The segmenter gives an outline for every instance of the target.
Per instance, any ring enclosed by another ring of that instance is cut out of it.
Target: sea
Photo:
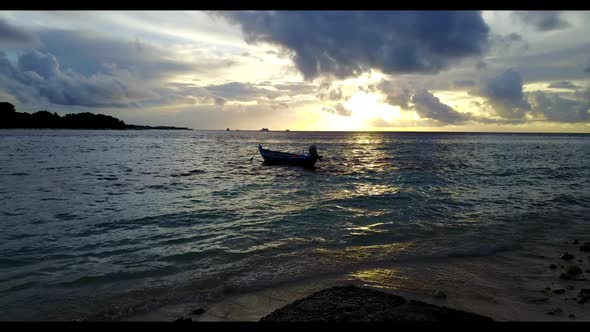
[[[393,267],[410,263],[426,266],[457,258],[485,257],[522,249],[529,242],[590,235],[590,134],[454,133],[398,132],[294,132],[143,130],[0,130],[0,320],[27,320],[120,319],[166,305],[189,301],[205,303],[232,294],[261,290],[283,284],[382,266]],[[301,153],[314,144],[322,157],[314,169],[264,165],[257,145],[276,150]]]

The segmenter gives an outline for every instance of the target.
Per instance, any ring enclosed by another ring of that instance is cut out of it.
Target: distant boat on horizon
[[[270,130],[267,128],[263,128],[259,131],[263,132],[267,132]]]
[[[286,128],[286,132],[289,132],[291,130],[287,129]]]

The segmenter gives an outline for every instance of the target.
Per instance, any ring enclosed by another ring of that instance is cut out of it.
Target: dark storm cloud
[[[552,88],[567,89],[575,90],[581,87],[569,81],[561,81],[559,82],[555,82],[548,85],[548,88]]]
[[[510,119],[516,119],[523,118],[526,111],[530,109],[530,105],[527,101],[523,92],[522,79],[519,73],[513,69],[509,69],[496,76],[491,78],[484,82],[479,88],[471,93],[482,96],[487,98],[489,103],[494,109],[497,115],[503,118]]]
[[[536,91],[528,94],[532,110],[532,115],[542,118],[549,121],[572,123],[590,121],[590,98],[580,99],[566,99],[555,93],[547,93],[540,91]]]
[[[428,91],[422,89],[417,91],[412,97],[413,108],[420,117],[435,120],[447,124],[461,124],[471,120],[470,114],[462,113],[455,110],[451,107],[443,103],[436,97]]]
[[[217,60],[203,60],[199,63],[190,63],[178,60],[172,59],[169,52],[138,40],[121,40],[102,37],[95,35],[74,31],[50,30],[39,33],[43,46],[39,51],[52,54],[59,59],[62,68],[70,68],[74,71],[87,76],[104,72],[105,65],[114,65],[118,68],[130,71],[136,76],[145,79],[157,79],[169,75],[211,70],[216,68],[230,66],[232,62]]]
[[[137,106],[137,100],[151,96],[150,92],[126,81],[120,77],[98,74],[90,76],[85,76],[72,71],[63,71],[55,55],[42,53],[36,50],[20,55],[15,66],[4,56],[0,56],[0,73],[3,74],[0,81],[0,86],[18,98],[21,102],[26,103],[32,100],[42,98],[54,104],[93,107],[120,107]]]
[[[566,20],[561,17],[561,13],[556,11],[519,11],[514,13],[514,15],[521,19],[525,23],[534,27],[538,31],[548,31],[562,29],[569,27],[571,25]]]
[[[350,116],[352,113],[352,111],[343,106],[342,103],[338,103],[332,107],[326,107],[322,108],[322,110],[327,112],[334,113],[344,116]]]
[[[225,12],[217,14],[241,25],[246,41],[250,43],[265,42],[276,44],[292,52],[294,63],[307,80],[324,75],[330,75],[340,78],[356,76],[372,68],[379,69],[386,73],[436,73],[448,67],[457,60],[482,54],[486,49],[489,31],[479,12],[459,11],[418,11],[375,12],[359,11],[321,11],[313,12],[286,11],[282,12]]]
[[[0,46],[32,46],[38,44],[38,39],[35,35],[24,30],[13,26],[8,23],[4,19],[0,18]]]

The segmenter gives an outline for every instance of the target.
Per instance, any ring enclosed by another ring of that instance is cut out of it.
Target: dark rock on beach
[[[556,294],[561,294],[565,293],[565,289],[557,289],[552,292]]]
[[[566,251],[562,254],[561,259],[568,261],[574,258],[574,256]]]
[[[202,308],[198,308],[193,310],[189,313],[192,315],[200,315],[204,313],[205,311],[206,310]]]
[[[590,299],[590,289],[581,289],[578,294],[578,297],[581,299],[577,302],[580,304],[583,304],[589,301]]]
[[[556,269],[557,267],[557,265],[556,264],[552,264],[548,267],[551,269]]]
[[[575,245],[579,244],[579,240],[578,239],[574,239],[572,242],[573,245]]]
[[[574,266],[569,266],[566,271],[566,273],[572,276],[576,276],[582,273],[582,271],[578,266],[572,265]]]
[[[377,321],[455,321],[492,322],[491,318],[467,312],[429,304],[420,301],[406,300],[405,298],[371,289],[354,286],[344,286],[325,289],[278,309],[261,319],[261,321]]]
[[[585,242],[581,247],[580,245],[579,250],[585,252],[590,252],[590,242]]]
[[[181,317],[177,319],[173,322],[192,322],[192,319],[190,317],[184,318],[186,317]]]

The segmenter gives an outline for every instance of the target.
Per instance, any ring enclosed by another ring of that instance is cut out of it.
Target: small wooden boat
[[[259,149],[260,153],[263,158],[265,163],[271,165],[283,165],[300,166],[309,168],[313,168],[317,160],[321,160],[323,158],[317,154],[317,150],[315,145],[310,146],[309,150],[309,154],[297,154],[274,151],[268,149],[264,149],[260,144]]]

